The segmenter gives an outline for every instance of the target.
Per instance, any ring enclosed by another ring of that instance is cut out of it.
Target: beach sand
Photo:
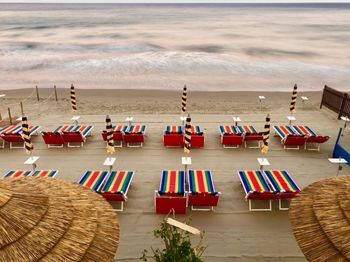
[[[244,199],[244,193],[237,174],[237,170],[258,169],[257,157],[262,156],[258,149],[223,149],[220,144],[218,124],[232,124],[232,115],[240,115],[243,124],[253,124],[258,130],[262,130],[267,112],[271,114],[271,124],[288,124],[286,117],[289,113],[290,93],[265,92],[188,92],[188,110],[191,114],[193,123],[198,124],[204,129],[206,140],[205,148],[191,150],[192,164],[191,168],[212,170],[216,190],[221,192],[219,205],[214,212],[187,212],[192,218],[192,225],[205,231],[205,243],[208,247],[204,254],[204,261],[306,261],[296,243],[291,230],[287,211],[278,211],[276,201],[272,212],[249,212],[247,203]],[[121,238],[116,261],[138,261],[142,250],[159,245],[159,241],[153,239],[153,231],[165,216],[155,214],[153,199],[154,192],[159,186],[161,169],[182,169],[181,160],[183,153],[182,148],[164,148],[162,141],[162,134],[166,124],[179,124],[181,92],[166,91],[112,90],[81,90],[77,89],[78,108],[82,123],[90,123],[94,125],[93,135],[83,148],[47,149],[40,137],[33,137],[34,155],[40,156],[38,169],[59,169],[57,178],[76,182],[86,170],[104,169],[103,162],[106,157],[105,143],[101,139],[100,132],[104,127],[105,115],[110,114],[113,123],[123,123],[126,116],[133,116],[135,123],[147,124],[147,137],[143,148],[117,148],[115,156],[117,159],[115,168],[133,170],[136,174],[128,194],[128,200],[123,213],[119,214],[121,226]],[[313,182],[336,174],[336,167],[328,162],[339,128],[344,124],[337,119],[336,114],[326,109],[319,110],[320,92],[298,94],[309,96],[310,100],[303,106],[298,98],[295,124],[308,124],[319,133],[332,136],[330,141],[322,145],[320,152],[300,150],[283,150],[278,137],[271,136],[268,157],[272,169],[287,169],[301,188]],[[7,106],[11,105],[12,115],[20,116],[19,102],[23,100],[24,110],[28,117],[29,123],[41,125],[43,130],[51,130],[59,124],[72,123],[68,89],[58,89],[59,102],[55,102],[52,95],[52,89],[40,89],[41,102],[37,102],[32,90],[20,90],[6,91],[7,96],[1,100],[1,112],[4,119],[7,112]],[[11,150],[8,148],[0,150],[0,175],[11,169],[26,169],[23,163],[27,157],[24,150],[16,149]],[[263,95],[267,98],[260,110],[258,95]],[[350,175],[350,169],[347,165],[341,172],[341,175]],[[185,216],[175,216],[181,220]]]

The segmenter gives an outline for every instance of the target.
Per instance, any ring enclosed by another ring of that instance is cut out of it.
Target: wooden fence
[[[338,118],[339,120],[341,116],[345,116],[350,117],[350,99],[349,94],[334,89],[326,85],[324,88],[321,102],[320,107],[325,106],[338,114]]]

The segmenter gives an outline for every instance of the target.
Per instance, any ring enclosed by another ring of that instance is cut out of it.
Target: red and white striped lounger
[[[105,182],[104,186],[102,187],[101,192],[102,196],[108,201],[117,201],[121,203],[120,208],[114,210],[119,211],[123,211],[123,205],[127,200],[127,194],[132,181],[134,175],[134,171],[112,171],[109,175]]]
[[[5,174],[3,178],[15,178],[28,176],[33,172],[29,170],[12,170],[10,171],[9,171]]]
[[[257,131],[253,126],[245,125],[243,126],[237,126],[235,127],[237,132],[242,134],[244,135],[244,139],[245,147],[247,147],[247,141],[255,141],[257,142],[257,146],[252,146],[248,148],[261,148],[261,144],[263,140],[263,136],[262,133],[258,132]]]
[[[243,171],[238,171],[238,175],[240,179],[241,183],[246,195],[245,197],[249,202],[249,211],[272,211],[272,200],[279,198],[275,191],[273,191],[267,182],[264,175],[262,171],[258,170],[241,170]],[[252,208],[252,200],[269,200],[269,207],[265,209],[257,208]]]
[[[81,178],[78,183],[81,185],[86,187],[94,191],[95,192],[99,193],[108,175],[108,171],[92,170],[94,171],[86,171],[84,175]]]
[[[270,184],[272,188],[277,194],[279,198],[279,209],[282,210],[287,210],[290,208],[282,207],[281,199],[289,199],[294,198],[297,194],[301,192],[301,190],[295,182],[288,173],[287,171],[283,170],[265,170],[264,173],[266,177],[269,184]]]
[[[128,126],[126,125],[116,125],[118,126],[113,126],[113,134],[114,146],[117,147],[122,147],[123,137],[123,136],[125,132],[128,128]],[[105,130],[103,130],[101,134],[104,141],[107,141],[107,131]]]
[[[132,125],[128,127],[123,136],[123,142],[126,143],[127,147],[142,147],[145,139],[146,127],[145,125]]]
[[[62,137],[64,142],[68,144],[68,147],[82,147],[86,141],[86,137],[89,136],[93,128],[93,125],[61,125],[54,130],[54,133],[60,133]]]
[[[313,150],[320,151],[320,144],[321,144],[329,140],[330,137],[329,136],[325,136],[319,135],[312,129],[308,126],[300,125],[298,126],[293,126],[293,129],[300,135],[304,135],[306,138],[305,149],[309,150]],[[317,147],[315,148],[307,148],[307,144],[317,144]]]
[[[155,204],[156,212],[158,214],[168,214],[173,211],[176,214],[186,214],[187,204],[187,200],[185,194],[185,172],[176,170],[166,170],[162,171],[162,175],[160,183],[159,190],[155,192],[154,200]]]
[[[296,132],[295,131],[292,126],[278,125],[280,126],[274,126],[274,130],[275,130],[277,135],[281,138],[281,142],[284,146],[284,149],[298,149],[305,144],[307,138],[303,135],[301,135]]]
[[[31,172],[30,176],[35,177],[46,177],[55,178],[58,173],[58,170],[36,170]]]
[[[8,142],[10,145],[10,149],[15,148],[24,148],[24,140],[22,136],[22,126],[20,125],[11,125],[6,127],[5,127],[0,130],[0,136],[2,139],[2,144],[0,147],[3,148],[5,147],[5,142]],[[29,125],[29,128],[30,136],[37,135],[39,130],[42,127],[33,125]],[[16,145],[20,143],[20,146]]]
[[[224,125],[220,126],[219,125],[219,129],[221,138],[221,144],[222,144],[224,148],[237,148],[244,143],[244,135],[236,130],[236,127],[232,125],[228,125],[222,126]]]
[[[192,211],[193,210],[208,211],[213,210],[215,206],[217,206],[219,198],[220,192],[216,192],[213,183],[211,171],[207,170],[189,170],[188,173],[189,188],[188,197],[188,206],[191,206]],[[201,207],[197,209],[193,207]],[[203,207],[210,207],[209,209]]]

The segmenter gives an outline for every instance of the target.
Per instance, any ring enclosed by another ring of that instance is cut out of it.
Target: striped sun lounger
[[[237,131],[236,126],[230,125],[220,125],[219,128],[221,139],[221,144],[222,144],[224,148],[237,148],[244,143],[244,134]]]
[[[189,188],[188,205],[191,206],[192,210],[205,210],[203,211],[213,210],[214,206],[217,206],[220,193],[215,191],[214,185],[213,183],[211,171],[207,170],[189,170],[188,174]],[[210,209],[204,209],[202,208],[198,209],[194,209],[193,206],[198,207],[210,207]]]
[[[116,125],[112,127],[113,131],[114,148],[115,147],[122,147],[123,135],[128,128],[128,126],[126,125]],[[108,131],[104,130],[102,132],[102,137],[104,141],[107,141],[107,132]]]
[[[257,171],[253,170],[245,170],[241,171],[238,171],[238,175],[240,179],[241,183],[246,195],[245,197],[249,202],[249,211],[271,211],[272,207],[271,200],[277,198],[277,196],[273,190],[271,189],[264,176],[261,170]],[[264,199],[269,201],[269,209],[253,209],[251,202],[252,199],[260,200]]]
[[[182,126],[171,125],[173,126],[167,125],[169,126],[166,126],[165,130],[165,134],[181,134],[183,133]]]
[[[32,171],[28,170],[10,170],[12,171],[8,171],[4,176],[4,178],[13,178],[29,176],[30,175]]]
[[[90,133],[92,131],[93,127],[92,125],[60,125],[52,132],[56,133],[60,133],[73,132],[80,132],[83,137],[87,137]]]
[[[201,130],[200,126],[196,125],[197,126],[192,125],[191,128],[191,135],[203,135],[203,131]]]
[[[96,192],[100,192],[102,186],[104,182],[107,177],[108,173],[108,171],[86,171],[86,172],[82,177],[78,183]]]
[[[301,190],[288,173],[287,171],[283,170],[265,170],[264,173],[266,176],[267,180],[271,186],[274,191],[279,195],[279,206],[280,210],[288,210],[288,208],[284,208],[282,207],[281,198],[290,198],[288,199],[295,197]]]
[[[249,148],[261,148],[261,142],[263,141],[263,137],[262,134],[257,131],[253,126],[249,125],[246,125],[242,126],[237,126],[235,127],[237,131],[239,134],[243,134],[244,136],[245,147],[247,147],[247,141],[256,141],[258,145],[254,146],[250,146]]]
[[[329,140],[330,137],[329,136],[325,136],[319,135],[312,129],[308,126],[302,125],[298,125],[300,126],[293,126],[293,128],[296,132],[298,134],[306,137],[305,149],[319,151],[320,149],[320,144],[325,142]],[[313,144],[317,144],[317,147],[315,148],[307,148],[307,144]]]
[[[220,127],[219,125],[220,134],[223,135],[227,135],[238,134],[238,131],[237,131],[235,126],[231,125],[221,125]]]
[[[296,132],[293,128],[292,126],[288,126],[281,125],[277,126],[274,126],[274,129],[278,135],[281,139],[281,143],[284,145],[284,149],[298,149],[305,144],[307,137],[304,136],[306,135],[301,135]]]
[[[101,190],[102,195],[104,196],[106,200],[111,201],[120,201],[122,206],[118,209],[114,209],[117,211],[123,211],[123,203],[127,201],[127,193],[132,181],[134,175],[134,171],[112,171],[108,177],[104,185]]]
[[[22,126],[20,125],[12,125],[5,127],[0,130],[0,134],[21,134],[22,130]],[[37,134],[38,130],[42,127],[34,125],[30,125],[28,126],[30,135],[32,135]]]
[[[37,171],[33,171],[30,175],[30,176],[35,177],[47,177],[54,178],[58,173],[58,171],[56,170],[35,170]]]
[[[167,170],[162,172],[162,174],[159,189],[158,191],[155,191],[155,200],[156,212],[159,214],[167,214],[172,211],[178,214],[186,214],[186,209],[187,203],[185,195],[185,172],[176,170]]]
[[[23,148],[24,146],[24,140],[21,134],[22,134],[22,126],[20,125],[11,125],[0,129],[0,136],[2,139],[2,145],[1,143],[0,148],[5,148],[5,141],[9,143],[10,144],[10,148]],[[29,125],[29,132],[30,136],[38,134],[38,130],[42,127],[33,125]],[[20,146],[17,144],[21,144]]]
[[[142,146],[144,142],[144,138],[146,131],[146,126],[144,125],[132,125],[128,127],[123,136],[123,140],[127,145],[129,147],[142,147]]]

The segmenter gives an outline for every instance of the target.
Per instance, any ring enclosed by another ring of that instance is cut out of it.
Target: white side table
[[[347,161],[345,159],[341,158],[328,158],[329,162],[333,164],[338,164],[338,166],[336,176],[338,176],[340,170],[342,169],[341,164],[347,164]]]
[[[235,126],[237,126],[240,121],[241,123],[241,120],[239,116],[234,116],[232,117],[234,122],[235,122]]]
[[[289,125],[290,125],[293,123],[291,122],[296,120],[296,117],[294,116],[287,116],[287,118],[289,121]]]
[[[128,117],[126,117],[125,121],[127,121],[129,126],[131,126],[132,122],[134,118],[130,116]]]
[[[267,98],[264,96],[258,96],[260,104],[260,111],[262,108],[262,102]]]
[[[344,135],[346,127],[348,122],[350,122],[350,118],[349,118],[345,116],[341,116],[341,120],[344,121],[344,125],[342,133],[342,137]]]
[[[265,158],[257,158],[257,160],[260,166],[260,170],[263,170],[265,166],[270,166],[270,165],[269,161]]]
[[[75,116],[74,116],[71,118],[72,122],[73,120],[75,124],[78,125],[78,121],[80,118],[81,117],[77,115]]]
[[[103,164],[104,166],[108,166],[109,167],[109,171],[111,172],[113,168],[113,166],[116,160],[116,158],[111,157],[107,157],[104,162]]]
[[[187,174],[187,169],[188,165],[191,165],[192,163],[191,157],[182,157],[182,165],[184,165],[185,169],[185,174]]]
[[[304,107],[306,101],[309,101],[309,98],[306,96],[301,96],[301,98],[303,106]]]
[[[26,165],[32,165],[33,170],[34,172],[37,166],[36,164],[37,160],[41,157],[36,156],[32,156],[28,158],[24,163]]]

